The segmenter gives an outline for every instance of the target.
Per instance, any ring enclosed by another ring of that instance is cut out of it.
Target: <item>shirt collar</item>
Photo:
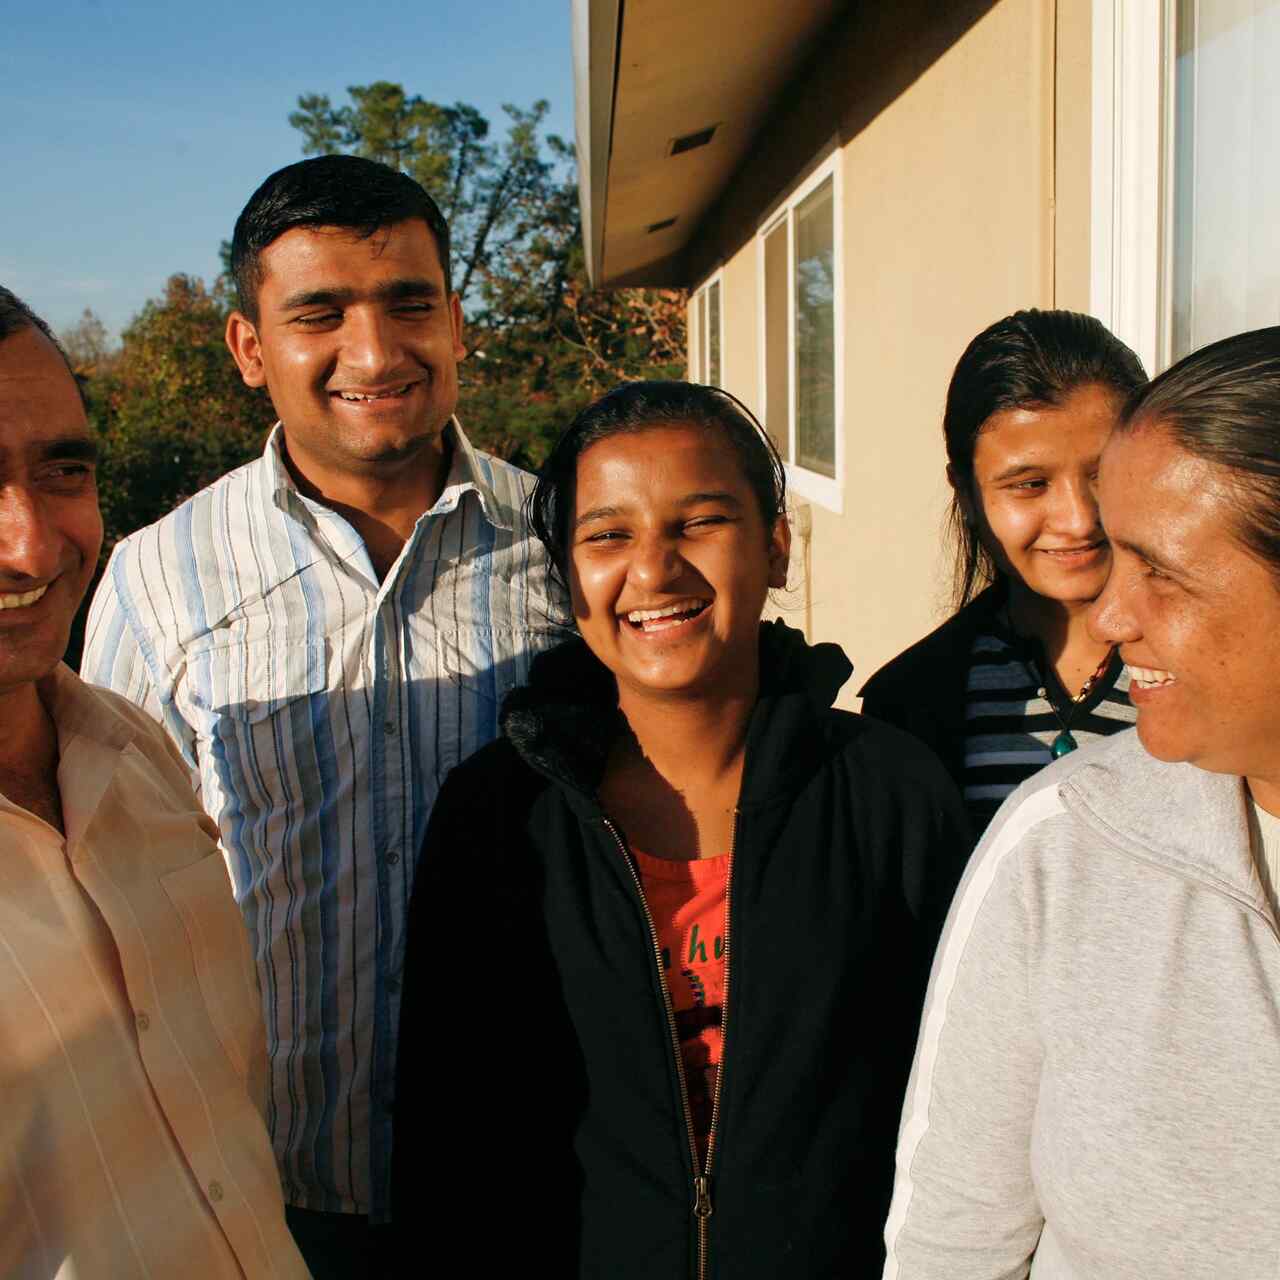
[[[516,513],[499,500],[487,479],[487,469],[481,456],[469,442],[455,416],[446,424],[445,433],[451,452],[450,467],[439,498],[426,515],[446,514],[456,509],[465,493],[476,492],[484,517],[497,529],[509,531],[514,527]],[[269,490],[273,503],[286,512],[292,502],[302,499],[285,462],[283,425],[278,421],[270,432],[264,450],[264,462],[267,469]]]
[[[134,726],[112,703],[110,696],[104,697],[100,691],[83,681],[64,663],[59,663],[50,673],[37,682],[41,699],[54,722],[61,753],[74,737],[85,738],[117,752],[133,741],[136,731]]]

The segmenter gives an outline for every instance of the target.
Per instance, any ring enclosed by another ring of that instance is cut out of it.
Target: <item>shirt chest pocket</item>
[[[214,782],[235,807],[263,812],[288,807],[289,791],[297,801],[308,761],[314,761],[315,726],[327,718],[316,697],[328,688],[325,639],[290,642],[268,638],[213,646],[189,655],[183,710],[198,737],[204,786]]]

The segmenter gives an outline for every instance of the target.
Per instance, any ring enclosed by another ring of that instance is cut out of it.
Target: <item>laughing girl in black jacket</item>
[[[414,888],[403,999],[395,1118],[394,1217],[402,1241],[427,1272],[441,1239],[472,1257],[465,1274],[644,1279],[878,1276],[898,1117],[934,943],[970,842],[959,798],[935,758],[908,736],[831,706],[851,667],[839,649],[760,618],[768,588],[785,586],[789,546],[782,464],[759,427],[722,391],[675,382],[620,387],[579,416],[555,448],[531,501],[534,526],[569,585],[580,636],[544,656],[502,709],[503,737],[454,771],[439,796]]]

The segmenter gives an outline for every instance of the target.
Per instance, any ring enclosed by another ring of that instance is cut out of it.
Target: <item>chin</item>
[[[1080,606],[1091,604],[1103,591],[1105,584],[1105,577],[1095,582],[1058,582],[1043,584],[1038,588],[1038,594],[1065,606]]]
[[[424,431],[410,435],[398,434],[393,438],[375,438],[365,442],[353,452],[360,462],[370,466],[401,463],[431,449],[440,434]]]
[[[669,668],[633,671],[620,674],[615,672],[615,677],[635,691],[648,694],[667,696],[696,696],[705,693],[714,687],[714,679],[704,672]]]
[[[1205,767],[1197,760],[1193,759],[1194,753],[1185,743],[1181,743],[1176,737],[1171,738],[1166,734],[1161,734],[1159,725],[1152,723],[1149,713],[1139,709],[1136,726],[1139,739],[1147,753],[1156,759],[1169,763],[1191,763],[1199,767]]]

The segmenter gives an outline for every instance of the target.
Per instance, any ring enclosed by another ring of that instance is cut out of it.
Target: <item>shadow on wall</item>
[[[766,125],[745,154],[743,163],[725,185],[724,193],[700,223],[700,232],[684,251],[677,274],[680,279],[699,280],[757,232],[760,214],[796,184],[808,163],[818,161],[834,133],[843,147],[909,88],[974,25],[997,5],[998,0],[897,0],[894,4],[858,3],[823,35],[812,58],[800,69],[769,112]]]

